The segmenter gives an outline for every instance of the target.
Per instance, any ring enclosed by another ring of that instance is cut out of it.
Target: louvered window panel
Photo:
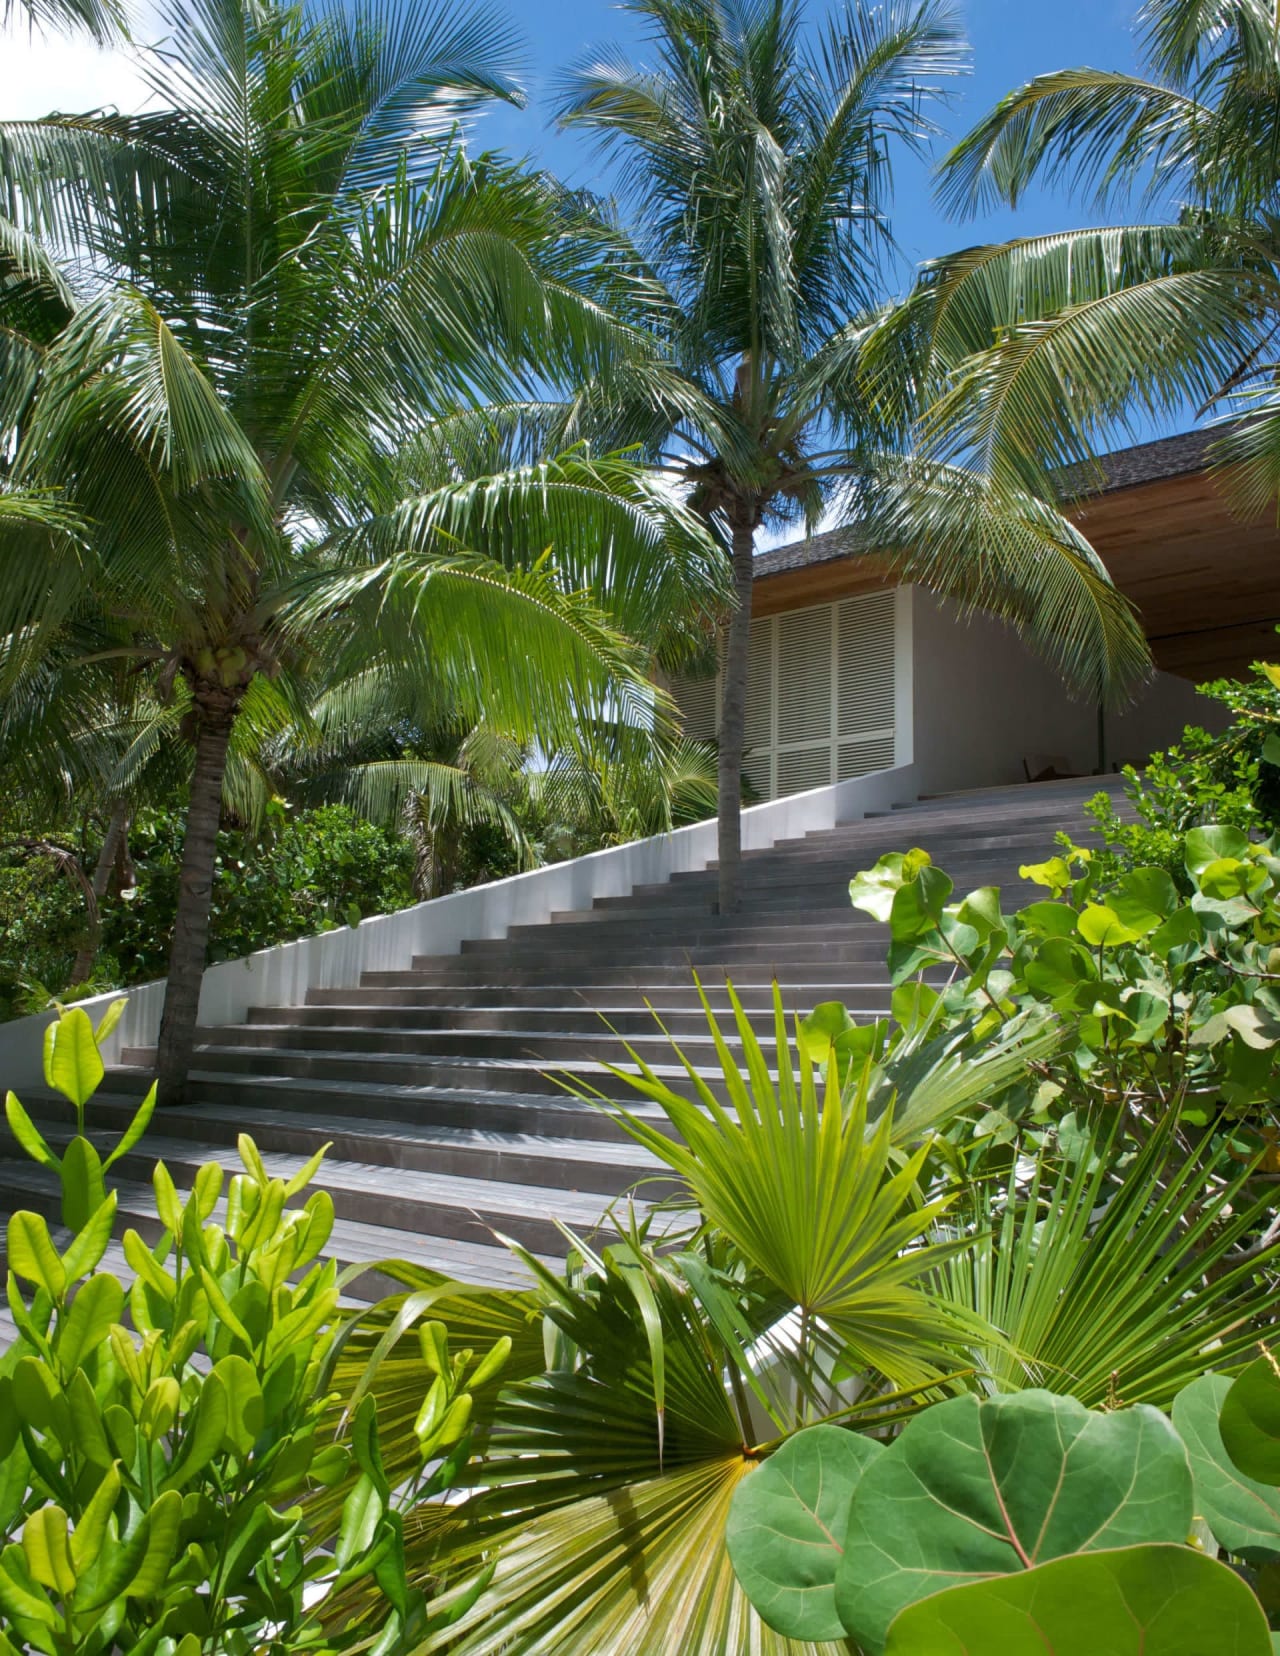
[[[745,741],[748,748],[764,751],[774,745],[772,724],[774,693],[775,624],[772,618],[752,622],[750,637],[750,661],[748,675],[745,728]]]
[[[845,741],[838,744],[838,768],[836,780],[845,780],[877,770],[893,767],[895,747],[894,737],[891,733],[885,736],[866,740]]]
[[[744,760],[743,771],[758,801],[763,801],[776,796],[772,776],[772,753],[767,749],[748,752]]]
[[[753,621],[747,691],[744,773],[761,800],[791,794],[892,766],[895,761],[895,593],[889,590]],[[718,731],[723,685],[720,679],[678,680],[673,689],[691,739],[711,739]]]
[[[830,607],[786,613],[777,620],[777,645],[776,743],[781,748],[792,744],[828,740],[831,736],[831,690],[833,671]]]
[[[780,797],[827,785],[833,780],[831,773],[831,743],[823,743],[815,746],[780,749],[776,761],[776,795]]]
[[[680,678],[672,685],[672,691],[681,715],[685,735],[692,741],[711,741],[716,736],[718,699],[716,675],[711,675],[700,679]]]
[[[845,601],[837,606],[838,699],[838,738],[893,736],[895,703],[894,594],[890,591]]]

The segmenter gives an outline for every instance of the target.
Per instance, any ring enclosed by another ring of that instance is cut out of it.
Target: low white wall
[[[1010,627],[985,615],[963,616],[956,605],[916,587],[912,591],[914,707],[914,761],[920,794],[1025,781],[1023,757],[1044,756],[1065,760],[1072,773],[1089,774],[1098,766],[1097,708],[1069,697],[1054,670],[1030,653]],[[1188,722],[1219,728],[1222,710],[1184,680],[1159,672],[1128,710],[1106,714],[1106,768],[1144,761],[1150,753],[1177,740]]]
[[[544,922],[555,912],[585,909],[598,897],[627,895],[636,885],[660,882],[676,872],[702,869],[715,858],[717,829],[713,820],[432,900],[346,928],[282,945],[208,968],[201,990],[200,1019],[209,1026],[243,1021],[251,1005],[302,1005],[309,989],[353,987],[365,971],[405,969],[416,954],[456,954],[465,939],[502,938],[512,925]],[[917,794],[914,766],[904,765],[752,807],[743,812],[743,848],[760,849],[911,801]],[[42,1083],[42,1038],[52,1013],[0,1024],[0,1090],[30,1088]],[[129,1006],[103,1052],[110,1063],[123,1048],[155,1045],[163,1002],[163,982],[128,991]],[[113,993],[82,1003],[96,1018],[120,993]]]

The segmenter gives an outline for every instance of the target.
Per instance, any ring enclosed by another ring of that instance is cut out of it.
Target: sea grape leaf
[[[844,1630],[835,1606],[835,1582],[852,1495],[867,1466],[884,1450],[875,1440],[835,1426],[817,1425],[795,1435],[743,1480],[735,1493],[726,1529],[727,1550],[739,1583],[766,1624],[789,1638],[821,1642],[843,1639]]]
[[[1160,1544],[1078,1554],[1018,1574],[953,1588],[911,1605],[898,1616],[890,1631],[884,1656],[968,1656],[980,1652],[1011,1656],[1218,1656],[1272,1656],[1272,1642],[1263,1610],[1246,1583],[1227,1566],[1187,1546]]]
[[[934,1406],[916,1417],[867,1469],[853,1496],[844,1554],[837,1571],[836,1603],[845,1629],[873,1651],[882,1647],[892,1620],[911,1602],[979,1577],[1020,1572],[1063,1555],[1154,1542],[1185,1542],[1193,1518],[1192,1479],[1186,1450],[1167,1418],[1151,1406],[1092,1413],[1075,1399],[1032,1388],[1010,1396],[957,1398]]]
[[[1175,1398],[1172,1411],[1174,1425],[1186,1446],[1191,1461],[1197,1507],[1221,1547],[1245,1558],[1268,1558],[1280,1555],[1280,1490],[1249,1476],[1233,1462],[1220,1427],[1220,1415],[1234,1384],[1228,1376],[1209,1374],[1189,1384]]]
[[[1219,1421],[1223,1444],[1232,1462],[1244,1473],[1263,1484],[1280,1485],[1280,1373],[1272,1356],[1266,1355],[1254,1361],[1234,1380],[1222,1400]]]

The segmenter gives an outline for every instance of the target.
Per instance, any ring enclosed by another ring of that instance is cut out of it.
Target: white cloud
[[[139,71],[135,54],[117,49],[100,49],[84,38],[65,38],[33,32],[12,18],[7,28],[0,27],[0,119],[32,119],[54,112],[80,112],[114,106],[127,113],[136,112],[147,100],[149,90]]]

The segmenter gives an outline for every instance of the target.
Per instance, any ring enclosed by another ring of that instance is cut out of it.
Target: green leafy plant
[[[484,1384],[506,1357],[504,1344],[452,1357],[439,1323],[421,1328],[411,1470],[393,1487],[382,1462],[375,1400],[365,1395],[349,1411],[324,1381],[341,1322],[337,1266],[322,1256],[333,1225],[333,1200],[320,1189],[295,1206],[321,1163],[322,1150],[288,1181],[270,1177],[251,1138],[240,1137],[241,1172],[204,1165],[184,1198],[160,1162],[153,1173],[157,1221],[151,1242],[131,1228],[122,1236],[131,1282],[101,1267],[113,1233],[117,1198],[102,1190],[102,1174],[145,1130],[155,1090],[105,1163],[83,1135],[85,1107],[103,1074],[95,1033],[83,1009],[71,1009],[50,1027],[45,1079],[74,1103],[81,1130],[59,1163],[11,1093],[8,1118],[25,1150],[59,1173],[72,1242],[60,1252],[40,1214],[17,1211],[7,1226],[8,1300],[20,1336],[0,1367],[0,1651],[35,1650],[51,1656],[197,1656],[201,1652],[407,1650],[443,1623],[406,1578],[403,1514],[440,1493],[466,1460],[470,1383]],[[368,1616],[335,1619],[332,1608],[364,1581],[377,1588]],[[329,1485],[344,1491],[327,1524],[316,1523],[307,1501]]]
[[[1211,1648],[1243,1656],[1264,1656],[1271,1648],[1266,1619],[1256,1598],[1230,1568],[1188,1547],[1194,1516],[1192,1473],[1185,1446],[1165,1415],[1145,1404],[1101,1413],[1047,1391],[1031,1390],[1013,1396],[963,1397],[936,1404],[914,1418],[888,1446],[852,1454],[831,1428],[816,1428],[790,1443],[788,1468],[804,1475],[743,1484],[729,1527],[730,1556],[743,1587],[770,1623],[786,1633],[819,1620],[829,1639],[845,1633],[873,1656],[961,1656],[965,1650],[1062,1651],[1078,1656],[1103,1647],[1145,1656],[1188,1656]],[[797,1509],[822,1517],[828,1544],[805,1554],[768,1542],[770,1526],[794,1536]]]
[[[934,1009],[943,1026],[969,1022],[979,1035],[1035,1008],[1057,1015],[1064,1039],[1050,1064],[1036,1066],[993,1102],[985,1132],[997,1138],[1013,1136],[1016,1119],[1040,1112],[1045,1118],[1106,1107],[1159,1118],[1173,1109],[1189,1122],[1212,1120],[1224,1109],[1265,1122],[1275,1085],[1280,1008],[1275,967],[1280,959],[1280,862],[1270,841],[1257,842],[1230,825],[1210,824],[1191,829],[1178,843],[1189,898],[1162,868],[1136,867],[1103,888],[1090,851],[1074,846],[1020,873],[1046,890],[1047,898],[1005,915],[997,888],[984,888],[954,902],[952,882],[922,850],[885,858],[850,882],[853,903],[889,924],[889,968],[895,985],[946,971],[947,984],[915,983],[916,1005]]]

